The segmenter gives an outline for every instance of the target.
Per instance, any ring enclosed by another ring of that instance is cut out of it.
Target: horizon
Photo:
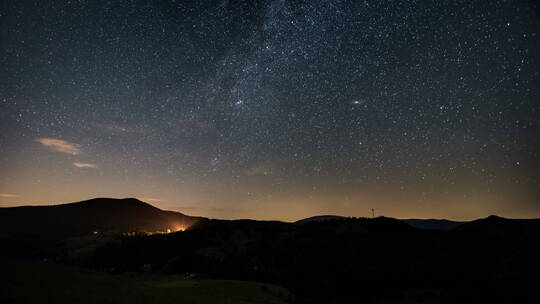
[[[405,217],[405,218],[382,214],[375,214],[375,217],[368,215],[343,215],[332,213],[310,215],[301,218],[293,219],[260,218],[214,218],[199,214],[193,214],[180,210],[161,208],[155,203],[143,200],[142,198],[130,197],[94,197],[92,198],[70,202],[52,203],[22,204],[12,203],[14,204],[0,202],[0,208],[32,207],[55,206],[83,202],[92,200],[103,199],[121,200],[134,199],[160,209],[160,210],[178,212],[188,216],[202,217],[219,220],[245,220],[268,221],[278,221],[288,223],[293,223],[302,220],[322,216],[334,216],[346,218],[376,218],[380,217],[393,218],[399,220],[437,220],[457,222],[468,222],[476,220],[488,218],[494,216],[509,219],[540,219],[540,217],[507,217],[496,214],[491,214],[479,217],[463,219],[443,218],[421,217]]]

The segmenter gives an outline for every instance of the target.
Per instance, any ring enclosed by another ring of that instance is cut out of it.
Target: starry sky
[[[540,15],[537,1],[374,1],[285,0],[245,1],[7,1],[1,5],[0,89],[0,205],[49,204],[77,201],[95,197],[137,197],[161,208],[215,218],[242,218],[292,220],[319,214],[370,216],[372,207],[377,215],[397,217],[472,219],[494,214],[509,217],[540,217]]]

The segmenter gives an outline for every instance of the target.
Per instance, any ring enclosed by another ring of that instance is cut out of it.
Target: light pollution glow
[[[430,187],[386,190],[382,187],[371,187],[341,188],[324,181],[315,181],[317,188],[291,183],[290,188],[284,188],[278,193],[272,193],[260,185],[265,181],[254,184],[246,182],[244,188],[202,186],[196,183],[177,186],[171,181],[163,180],[154,180],[150,182],[143,176],[131,178],[122,177],[109,172],[113,176],[105,176],[98,171],[71,171],[68,166],[62,171],[57,168],[48,172],[46,167],[39,170],[37,168],[17,170],[18,179],[12,179],[2,185],[2,192],[8,189],[14,193],[2,196],[2,206],[9,206],[36,204],[54,204],[79,201],[94,197],[136,197],[162,209],[178,211],[190,215],[198,215],[213,218],[236,219],[241,218],[292,221],[319,214],[334,214],[348,216],[370,216],[370,208],[375,208],[377,215],[401,218],[445,218],[459,220],[468,220],[493,214],[524,218],[540,216],[540,208],[530,199],[537,194],[526,187],[500,188],[496,192],[487,187],[462,185],[453,189],[452,194],[446,193],[429,192]],[[159,194],[159,198],[147,196]],[[248,179],[254,178],[249,174]]]

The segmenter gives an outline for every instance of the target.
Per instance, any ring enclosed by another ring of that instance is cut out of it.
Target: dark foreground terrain
[[[290,303],[293,298],[284,288],[268,284],[240,281],[187,278],[183,276],[143,275],[131,273],[116,275],[52,263],[10,260],[0,260],[2,270],[0,291],[2,303],[147,303],[224,303],[241,304],[254,303],[275,304]]]
[[[81,228],[71,221],[74,233],[49,233],[35,224],[32,232],[23,227],[4,227],[2,239],[1,303],[106,303],[173,303],[369,303],[540,303],[540,219],[513,220],[493,216],[471,222],[456,222],[432,220],[402,220],[380,217],[376,219],[328,217],[291,223],[246,220],[228,221],[197,218],[186,231],[149,235],[146,227],[160,227],[135,218],[132,226],[128,220],[122,220],[122,227],[115,227],[113,218],[111,223],[98,220],[99,228],[87,220]],[[131,208],[141,208],[139,200],[123,205],[124,214],[131,214]],[[53,211],[48,210],[39,221],[45,228]],[[10,209],[11,225],[17,225],[17,218]],[[128,226],[131,234],[119,233]],[[7,211],[0,208],[0,219]],[[108,204],[114,205],[117,200],[109,200]]]

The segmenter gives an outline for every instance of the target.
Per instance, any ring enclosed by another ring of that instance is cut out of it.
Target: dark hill
[[[4,235],[32,237],[48,236],[53,238],[74,236],[91,233],[95,231],[102,232],[156,231],[177,230],[188,228],[204,218],[188,216],[178,212],[165,211],[133,198],[121,199],[97,198],[90,200],[66,204],[47,206],[31,206],[0,208],[0,229]]]
[[[56,206],[8,208],[0,209],[0,231],[11,233],[11,239],[0,239],[0,256],[37,258],[86,266],[114,273],[129,273],[148,272],[152,275],[165,274],[203,278],[264,282],[283,285],[294,293],[300,303],[538,303],[537,287],[540,283],[540,220],[507,219],[494,216],[461,224],[453,229],[443,229],[456,222],[432,220],[414,220],[429,229],[417,229],[405,220],[384,217],[370,218],[344,218],[333,216],[314,217],[302,224],[273,221],[238,220],[202,220],[177,213],[164,211],[134,199],[117,200],[107,199],[97,199],[83,202]],[[196,228],[181,233],[129,236],[113,234],[86,235],[82,237],[26,240],[23,233],[48,236],[50,232],[60,235],[65,231],[83,233],[98,229],[102,231],[165,230],[178,219],[200,221]]]
[[[458,227],[465,222],[452,221],[443,219],[404,219],[403,221],[413,227],[421,229],[436,230],[449,230],[454,229]]]
[[[481,233],[495,235],[508,235],[523,236],[527,235],[536,236],[540,236],[540,219],[510,219],[492,215],[485,218],[467,222],[457,228],[461,231],[472,233]]]
[[[319,216],[315,216],[299,220],[294,223],[297,224],[302,224],[315,221],[316,222],[331,220],[339,219],[343,219],[346,217],[334,215],[321,215]]]
[[[183,274],[188,273],[203,274],[211,278],[244,280],[283,284],[297,296],[299,303],[539,303],[536,288],[540,282],[538,277],[540,249],[539,235],[532,233],[519,234],[507,233],[493,234],[482,229],[474,232],[459,227],[454,229],[418,229],[399,219],[379,217],[375,218],[348,218],[311,221],[304,224],[242,220],[237,221],[211,220],[188,232],[136,238],[125,238],[96,250],[90,265],[99,269],[112,269],[116,272],[136,272],[148,265],[157,273]],[[519,227],[524,227],[519,220],[489,218],[470,223],[480,227],[493,227],[498,231],[513,231],[516,221]]]

